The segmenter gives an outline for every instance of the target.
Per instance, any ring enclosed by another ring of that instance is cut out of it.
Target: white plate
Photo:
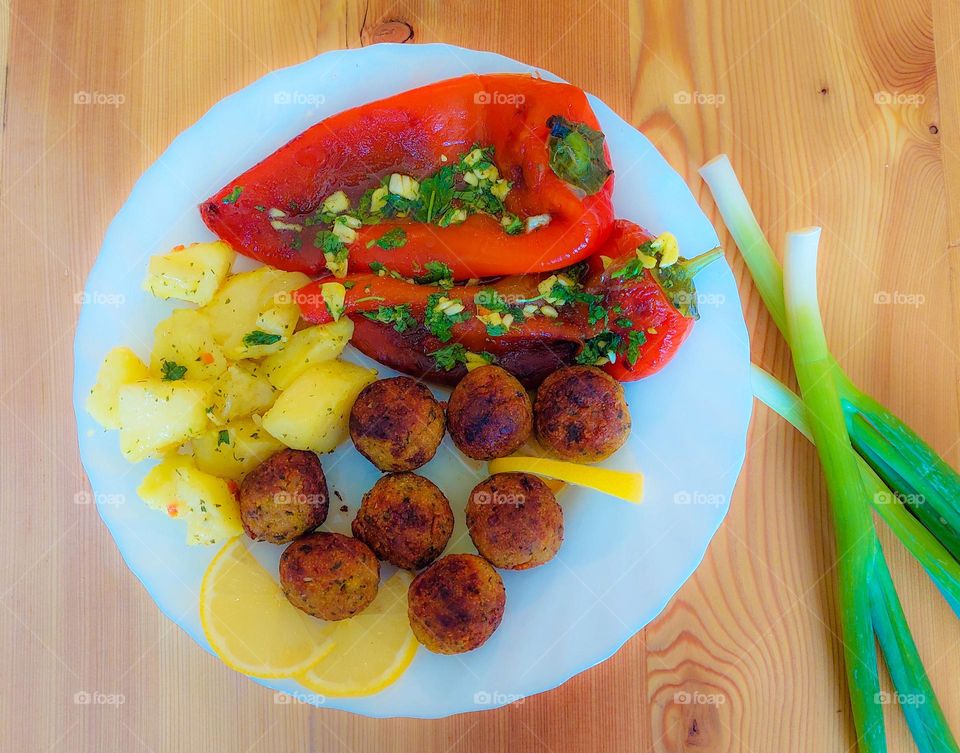
[[[742,463],[752,403],[748,377],[749,346],[734,279],[726,263],[716,263],[697,278],[702,318],[674,361],[661,374],[626,387],[635,427],[629,442],[607,464],[611,467],[643,470],[647,479],[645,504],[635,507],[595,493],[567,489],[560,498],[566,514],[566,539],[555,561],[527,573],[503,572],[508,601],[502,625],[485,646],[461,657],[436,656],[421,648],[408,672],[397,683],[375,696],[343,699],[303,696],[303,700],[373,716],[436,717],[494,707],[549,689],[606,658],[657,615],[699,563],[725,512]],[[101,431],[82,407],[105,352],[126,343],[146,358],[155,324],[169,314],[170,306],[141,292],[147,257],[178,244],[210,238],[196,207],[226,182],[316,122],[336,112],[433,81],[473,72],[529,72],[538,70],[501,56],[443,45],[379,45],[357,50],[330,52],[292,68],[276,71],[217,104],[174,142],[140,180],[111,225],[87,284],[75,345],[75,400],[81,453],[102,516],[127,563],[162,611],[209,651],[199,623],[197,596],[202,575],[216,548],[186,547],[182,524],[143,506],[134,491],[151,464],[128,465],[119,454],[117,433]],[[686,186],[647,139],[598,100],[590,98],[611,147],[616,177],[616,215],[676,234],[686,257],[717,246],[717,237]],[[351,510],[342,514],[335,499],[326,528],[346,532],[363,492],[373,484],[379,473],[348,444],[323,460],[329,479]],[[448,440],[423,471],[449,495],[458,519],[451,551],[473,551],[464,531],[463,503],[484,467],[457,454]],[[275,562],[280,548],[263,544],[255,550],[265,563]],[[265,681],[267,687],[304,694],[293,681]],[[346,357],[363,363],[366,359],[354,350]]]

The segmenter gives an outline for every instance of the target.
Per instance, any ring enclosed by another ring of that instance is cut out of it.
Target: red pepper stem
[[[690,278],[692,278],[705,268],[718,259],[723,257],[723,252],[722,248],[718,246],[699,255],[691,259],[684,259],[676,263],[686,271]]]

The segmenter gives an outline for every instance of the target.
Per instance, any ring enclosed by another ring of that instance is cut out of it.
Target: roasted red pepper
[[[324,275],[329,264],[325,254],[348,251],[350,271],[369,271],[371,262],[382,262],[406,276],[416,275],[429,261],[446,263],[456,279],[535,272],[566,267],[597,252],[614,222],[611,200],[613,185],[608,152],[584,92],[573,86],[517,74],[469,75],[446,80],[340,113],[315,125],[221,189],[199,207],[206,226],[241,253],[282,269]],[[478,188],[470,165],[462,161],[477,148],[482,152],[481,171],[491,161],[496,168]],[[389,192],[374,199],[372,193],[393,175],[413,177],[420,186]],[[349,209],[324,207],[324,200],[342,190]],[[339,213],[351,227],[331,240],[332,221]]]
[[[346,287],[343,313],[356,323],[352,343],[369,356],[393,368],[442,382],[455,382],[463,375],[467,353],[494,360],[532,387],[557,367],[577,362],[598,363],[620,381],[631,381],[658,371],[668,362],[689,332],[696,315],[693,274],[721,254],[717,250],[652,271],[641,264],[636,250],[650,247],[651,236],[634,223],[618,220],[600,254],[558,276],[543,274],[506,277],[488,284],[446,287],[414,283],[391,275],[355,274],[341,281]],[[334,318],[322,293],[324,281],[316,281],[294,294],[306,321],[325,324]],[[503,326],[504,316],[509,313],[514,320]]]
[[[698,315],[696,290],[692,280],[698,272],[722,255],[721,249],[714,249],[692,259],[679,259],[668,267],[643,268],[638,262],[636,251],[652,240],[650,234],[630,221],[617,220],[601,254],[611,260],[607,263],[598,256],[590,259],[591,276],[587,287],[589,291],[604,294],[608,308],[620,310],[609,318],[609,331],[615,335],[623,356],[603,365],[603,369],[620,381],[633,381],[657,372],[666,365],[689,334]]]

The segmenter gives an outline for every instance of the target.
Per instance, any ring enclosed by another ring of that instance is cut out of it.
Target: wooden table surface
[[[433,722],[367,719],[298,704],[274,705],[272,694],[228,670],[164,618],[124,564],[92,504],[78,457],[70,398],[76,302],[107,226],[142,172],[216,101],[269,72],[331,49],[385,41],[442,42],[495,51],[544,67],[598,95],[648,136],[686,178],[712,219],[717,215],[695,169],[719,151],[729,153],[772,239],[808,223],[823,225],[821,284],[828,338],[852,377],[916,427],[954,466],[960,465],[958,402],[960,242],[960,8],[955,0],[791,0],[442,2],[119,0],[0,0],[0,55],[4,62],[0,209],[4,253],[0,401],[0,513],[2,734],[10,751],[430,751],[844,751],[854,743],[841,672],[830,521],[817,459],[805,441],[761,406],[755,410],[747,459],[729,512],[702,565],[660,616],[610,660],[557,689],[506,708]],[[883,538],[920,650],[955,733],[960,733],[960,627],[925,577],[888,535]],[[755,361],[786,379],[789,356],[725,235],[721,234],[739,283]],[[912,750],[900,713],[889,707],[890,751]],[[83,705],[74,701],[77,693],[102,693],[124,703]],[[678,693],[717,703],[678,703]]]

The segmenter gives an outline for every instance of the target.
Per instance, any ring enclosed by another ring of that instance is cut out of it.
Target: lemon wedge
[[[513,456],[491,460],[488,465],[489,473],[516,472],[530,473],[575,485],[590,488],[635,504],[642,502],[644,477],[642,473],[613,470],[553,459],[540,457]]]
[[[222,661],[235,670],[255,677],[270,678],[289,677],[302,672],[322,659],[334,646],[329,637],[336,624],[318,620],[302,612],[289,603],[277,583],[252,555],[238,536],[225,544],[208,566],[202,582],[200,598],[200,617],[205,636]]]
[[[334,646],[331,652],[295,679],[311,691],[328,696],[360,696],[376,693],[396,681],[406,670],[412,661],[418,646],[409,624],[407,614],[407,591],[413,575],[401,569],[381,586],[375,599],[367,609],[352,618],[338,622],[331,636]]]

